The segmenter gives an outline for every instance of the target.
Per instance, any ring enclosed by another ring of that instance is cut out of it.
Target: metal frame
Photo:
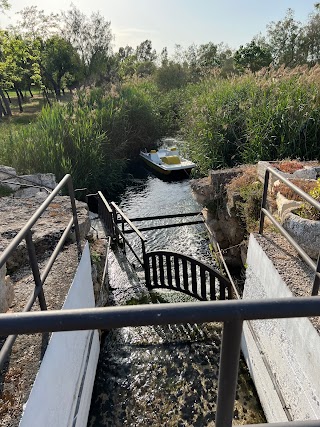
[[[287,179],[283,177],[281,173],[272,167],[267,167],[265,174],[263,195],[261,207],[259,234],[263,234],[264,222],[266,216],[272,223],[297,251],[302,258],[315,273],[315,276],[313,286],[311,293],[312,296],[318,295],[320,284],[320,250],[319,253],[317,263],[315,263],[273,216],[270,211],[267,210],[267,199],[270,173],[275,176],[303,199],[314,207],[320,211],[320,203],[291,182]]]
[[[27,312],[31,310],[37,298],[38,298],[41,310],[47,310],[46,302],[44,293],[43,286],[52,266],[64,244],[73,226],[74,226],[78,252],[78,258],[80,259],[82,251],[81,247],[79,227],[72,181],[71,175],[66,175],[32,216],[26,224],[14,238],[0,256],[0,268],[4,265],[6,261],[22,240],[25,239],[30,263],[35,283],[35,288],[30,295],[29,299],[24,307],[23,312]],[[40,273],[35,248],[32,236],[32,228],[43,213],[52,201],[66,185],[67,185],[69,194],[72,211],[72,217],[63,233],[41,275]],[[5,363],[17,336],[10,334],[6,339],[0,351],[0,371]]]
[[[63,310],[59,311],[6,314],[0,316],[0,335],[6,335],[10,333],[21,334],[55,331],[88,330],[100,329],[105,330],[129,326],[163,325],[174,324],[216,322],[224,322],[220,361],[216,420],[215,427],[231,427],[232,423],[240,352],[240,340],[242,332],[243,321],[261,319],[320,316],[320,306],[319,299],[314,297],[298,298],[291,297],[278,299],[254,300],[237,300],[213,302],[142,305],[86,309]],[[309,421],[285,422],[270,424],[279,427],[312,427],[320,425],[320,420]],[[271,426],[265,423],[258,426]],[[252,427],[259,427],[256,425],[246,425]]]
[[[174,290],[190,295],[202,301],[208,301],[207,293],[209,289],[210,300],[217,300],[232,299],[232,286],[228,279],[222,275],[215,269],[192,257],[179,253],[165,250],[148,252],[145,255],[145,273],[146,285],[148,289],[154,289],[158,288]],[[216,280],[218,281],[219,291],[217,295],[216,288]],[[197,267],[199,267],[200,272],[197,275]],[[167,273],[167,277],[165,277],[165,270]]]
[[[120,241],[119,236],[121,236],[123,245],[123,250],[125,254],[125,245],[127,245],[137,260],[144,269],[145,265],[144,263],[146,250],[145,249],[145,245],[147,240],[145,236],[141,232],[124,213],[116,204],[117,203],[112,202],[111,207],[113,214],[113,221],[115,232],[115,236],[118,244]],[[125,235],[125,224],[127,224],[131,229],[138,237],[140,240],[142,248],[142,260],[139,256],[135,251]],[[118,225],[121,222],[121,230]],[[118,220],[118,215],[120,216],[120,220]]]

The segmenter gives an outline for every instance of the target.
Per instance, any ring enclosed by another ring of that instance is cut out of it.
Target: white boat
[[[158,150],[151,150],[150,152],[144,151],[140,151],[140,156],[147,165],[161,174],[166,175],[188,174],[189,175],[191,171],[196,165],[192,162],[180,156],[178,149],[174,147],[166,149],[162,148]]]

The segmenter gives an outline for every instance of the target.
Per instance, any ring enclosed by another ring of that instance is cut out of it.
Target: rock
[[[285,216],[283,222],[283,226],[294,239],[311,258],[315,259],[319,256],[320,240],[320,221],[316,221],[303,218],[293,213],[289,212]]]
[[[238,175],[243,171],[243,167],[236,167],[234,168],[210,171],[210,179],[212,188],[212,192],[214,196],[213,198],[216,199],[220,198],[225,196],[226,190],[226,184],[228,184],[234,177]]]
[[[13,302],[14,294],[13,286],[9,276],[6,276],[6,265],[4,264],[2,268],[0,270],[0,313],[4,313],[8,310],[12,303]]]
[[[290,212],[295,209],[299,208],[303,203],[298,201],[292,200],[290,200],[285,197],[279,192],[278,191],[276,198],[277,207],[278,209],[278,214],[281,221],[287,213]]]
[[[42,256],[46,251],[50,251],[57,243],[72,216],[70,198],[66,196],[57,196],[38,220],[32,229],[33,238],[38,256]],[[12,197],[2,197],[0,200],[0,209],[1,215],[4,220],[0,225],[0,251],[2,251],[18,233],[23,226],[30,218],[43,201],[35,198],[30,198],[20,199]],[[16,249],[7,262],[7,268],[10,272],[27,262],[28,257],[24,240]],[[90,229],[90,222],[86,203],[76,201],[81,239],[84,238]],[[70,238],[75,240],[74,232],[72,232]]]
[[[317,172],[315,168],[311,166],[305,166],[303,169],[295,171],[292,175],[296,178],[303,179],[310,179],[315,180],[317,177]]]
[[[19,181],[20,179],[21,184],[29,184],[34,185],[40,187],[44,187],[53,190],[57,185],[55,175],[51,173],[36,173],[38,174],[27,175],[23,175],[19,176]]]
[[[195,199],[198,203],[202,205],[206,205],[212,198],[212,192],[211,185],[209,177],[204,177],[206,178],[199,179],[195,179],[190,181],[190,185],[193,192],[192,194]]]
[[[2,165],[0,165],[0,181],[1,185],[8,188],[13,191],[15,191],[19,189],[20,188],[20,184],[17,176],[16,171],[14,168]]]

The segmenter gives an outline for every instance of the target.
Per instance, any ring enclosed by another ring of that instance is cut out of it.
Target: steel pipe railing
[[[232,427],[232,422],[240,352],[240,344],[243,321],[248,320],[299,317],[320,316],[320,299],[316,297],[296,298],[292,297],[279,299],[253,300],[227,300],[216,302],[165,304],[114,307],[100,308],[65,310],[46,312],[34,312],[10,314],[5,314],[0,317],[0,335],[6,335],[10,333],[21,334],[58,331],[87,330],[101,329],[106,330],[128,326],[164,325],[182,323],[224,322],[220,361],[216,420],[215,427]],[[271,424],[278,427],[313,427],[319,425],[319,420],[311,421],[286,422]],[[270,424],[259,424],[259,426],[269,426]],[[250,427],[257,427],[257,425],[250,425]]]
[[[320,249],[317,263],[314,262],[301,247],[292,237],[273,216],[271,212],[268,211],[267,206],[267,199],[269,184],[270,174],[275,176],[297,194],[304,200],[320,211],[320,203],[290,181],[281,175],[281,173],[272,167],[267,167],[265,174],[263,194],[261,205],[260,221],[259,230],[259,234],[263,234],[265,216],[272,222],[272,223],[297,251],[302,258],[315,273],[314,281],[311,293],[312,297],[318,295],[320,284]]]
[[[29,312],[38,297],[41,310],[47,310],[43,286],[52,266],[63,246],[73,226],[75,229],[76,241],[78,252],[78,259],[81,255],[81,248],[80,233],[77,214],[71,175],[66,175],[31,217],[25,225],[10,243],[0,256],[0,268],[4,265],[6,261],[21,242],[25,239],[31,268],[34,280],[35,287],[23,309],[23,312]],[[43,213],[60,191],[67,184],[69,194],[72,212],[72,217],[69,222],[60,239],[49,259],[41,275],[39,269],[34,242],[33,242],[31,229]],[[8,333],[0,352],[0,370],[2,369],[11,351],[13,345],[17,337],[15,333]]]

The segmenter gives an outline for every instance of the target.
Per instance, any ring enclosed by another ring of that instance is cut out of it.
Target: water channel
[[[221,325],[217,323],[196,325],[172,325],[165,327],[156,327],[124,328],[110,332],[103,341],[89,416],[88,427],[106,426],[114,427],[127,426],[214,426],[216,406],[221,330]],[[140,166],[135,166],[132,178],[126,188],[117,201],[125,213],[130,217],[200,211],[201,208],[192,197],[189,181],[165,182],[148,172]],[[194,225],[169,229],[145,232],[147,239],[147,250],[158,249],[167,249],[193,256],[213,266],[212,257],[208,248],[204,225]],[[234,425],[241,425],[265,421],[259,402],[245,364],[241,360],[239,372],[239,381],[234,412]],[[186,295],[168,291],[157,291],[152,294],[152,303],[170,302],[191,300]],[[138,248],[139,241],[132,236],[131,244]],[[128,253],[129,262],[134,263],[134,258]],[[157,220],[156,225],[165,221]],[[147,225],[139,222],[138,226]]]

